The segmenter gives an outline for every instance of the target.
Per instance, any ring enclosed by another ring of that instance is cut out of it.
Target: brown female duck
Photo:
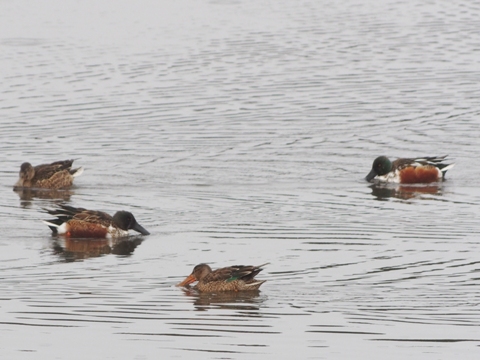
[[[28,188],[62,189],[67,188],[71,186],[75,177],[81,175],[83,172],[83,167],[72,169],[73,160],[66,160],[50,163],[52,164],[42,164],[34,167],[30,163],[26,162],[21,165],[18,180],[13,189]]]
[[[249,266],[237,265],[218,269],[214,271],[206,264],[200,264],[195,266],[191,274],[176,286],[186,286],[196,281],[199,281],[195,288],[201,292],[212,292],[235,291],[252,291],[260,289],[258,288],[267,280],[255,280],[254,277],[262,270],[262,267],[268,264],[263,264],[259,266]]]

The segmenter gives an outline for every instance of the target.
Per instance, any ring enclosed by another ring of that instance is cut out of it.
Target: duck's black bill
[[[377,175],[375,171],[372,169],[369,174],[365,177],[365,180],[370,182],[374,177],[375,179],[376,174]]]
[[[150,233],[144,228],[139,224],[137,222],[134,227],[131,229],[138,232],[142,234],[143,235],[150,235]]]

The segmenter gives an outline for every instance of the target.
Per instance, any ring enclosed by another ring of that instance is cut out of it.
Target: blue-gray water
[[[17,1],[0,3],[0,134],[2,235],[0,239],[0,359],[156,359],[160,358],[251,359],[278,358],[331,359],[477,359],[480,345],[479,175],[480,95],[480,34],[478,25],[479,3],[471,1],[244,1]],[[121,243],[55,240],[41,220],[47,216],[41,211],[58,203],[106,211],[130,210],[151,234]],[[363,181],[377,155],[404,157],[449,154],[456,164],[440,186],[377,188]],[[257,278],[268,280],[257,295],[203,296],[174,287],[201,261],[218,266],[271,263]],[[18,194],[12,191],[22,161],[37,164],[74,157],[86,170],[71,191],[58,194]]]

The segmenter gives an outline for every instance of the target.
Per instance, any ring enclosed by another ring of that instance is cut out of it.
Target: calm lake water
[[[470,1],[248,1],[93,1],[49,0],[38,2],[20,0],[0,3],[0,134],[2,235],[0,239],[0,359],[156,359],[160,358],[233,359],[293,358],[312,359],[477,359],[480,351],[480,182],[478,156],[480,149],[480,60],[479,3]],[[129,209],[151,234],[116,242],[54,238],[41,220],[49,217],[42,210],[61,203],[114,213]],[[444,183],[426,187],[377,187],[363,181],[376,156],[404,157],[446,154],[456,163]],[[215,267],[271,262],[257,278],[268,280],[257,294],[200,295],[174,286],[203,261]],[[38,164],[72,157],[86,170],[71,191],[55,193],[12,192],[22,161]]]

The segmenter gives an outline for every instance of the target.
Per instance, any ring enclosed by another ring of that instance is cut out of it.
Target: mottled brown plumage
[[[218,269],[214,271],[206,264],[200,264],[195,266],[191,274],[183,281],[176,286],[186,286],[198,280],[198,282],[195,288],[202,292],[244,291],[250,291],[257,290],[266,280],[257,281],[253,278],[259,273],[266,264],[258,266],[249,266],[237,265]]]
[[[33,167],[30,163],[26,162],[22,164],[19,174],[19,178],[13,189],[26,188],[67,189],[72,185],[74,177],[79,176],[83,171],[82,167],[75,169],[71,168],[74,160],[65,160],[63,161],[59,161],[49,164],[43,164]]]

